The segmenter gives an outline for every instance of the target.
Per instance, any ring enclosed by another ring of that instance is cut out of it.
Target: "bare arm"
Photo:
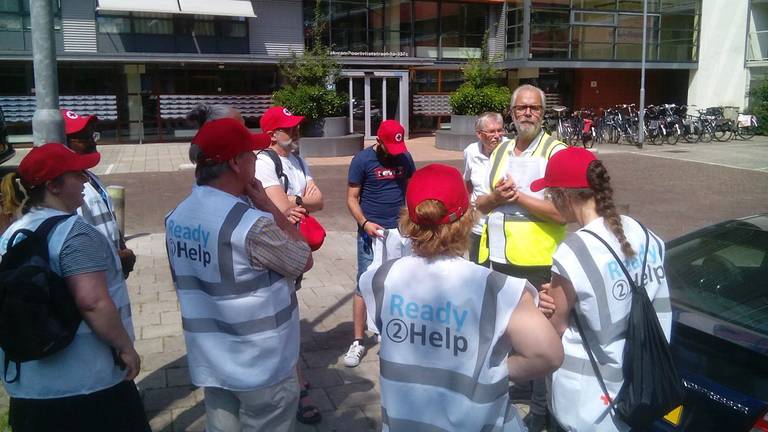
[[[254,178],[246,187],[246,194],[256,208],[269,213],[273,216],[275,222],[280,229],[285,232],[290,239],[305,241],[303,237],[296,227],[290,222],[273,202],[262,186],[260,181]]]
[[[541,199],[524,193],[518,193],[517,202],[538,217],[546,219],[559,224],[565,224],[566,222],[562,215],[561,215],[552,202],[545,199]]]
[[[359,201],[361,186],[356,184],[349,183],[347,191],[347,206],[350,213],[353,217],[358,225],[359,226],[364,226],[363,228],[369,236],[378,237],[382,236],[378,232],[379,230],[383,230],[384,228],[377,224],[371,221],[365,221],[367,220],[362,210]]]
[[[523,193],[519,191],[514,181],[510,176],[499,180],[490,194],[478,198],[477,203],[477,208],[484,213],[488,213],[500,205],[516,203],[524,207],[529,211],[538,217],[546,219],[556,223],[564,224],[565,220],[556,208],[553,203],[547,200]]]
[[[127,371],[125,380],[133,380],[140,371],[140,359],[124,326],[118,311],[107,290],[106,272],[100,271],[80,274],[66,277],[65,281],[84,320],[98,337],[116,350],[119,357],[125,365]]]
[[[534,303],[533,297],[526,289],[510,318],[506,333],[510,341],[515,353],[509,356],[507,361],[510,380],[519,381],[535,378],[546,374],[560,367],[564,358],[562,342],[543,314],[539,311]]]
[[[562,336],[568,326],[570,313],[574,306],[577,300],[576,294],[571,282],[553,271],[551,284],[548,290],[549,294],[552,298],[555,304],[554,313],[550,319],[553,326],[560,336]]]
[[[265,188],[264,190],[266,194],[272,202],[283,215],[293,224],[298,223],[306,213],[306,209],[296,205],[294,197],[288,197],[281,185],[275,185]]]
[[[308,180],[304,193],[302,196],[303,206],[306,210],[310,212],[314,212],[322,210],[324,205],[322,193],[316,183],[312,180]]]

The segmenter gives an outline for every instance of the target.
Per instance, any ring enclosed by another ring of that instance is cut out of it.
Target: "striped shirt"
[[[106,238],[92,226],[78,219],[73,225],[64,242],[59,257],[59,262],[63,277],[93,272],[105,271],[109,273],[120,271],[115,265],[108,265],[114,262],[113,253],[110,249],[110,245]],[[111,274],[107,274],[110,281]]]
[[[89,171],[86,171],[89,181],[84,184],[84,204],[78,209],[78,213],[87,222],[92,225],[108,239],[113,245],[116,251],[120,251],[120,240],[121,236],[116,221],[113,204],[105,188],[96,175]]]
[[[303,272],[311,251],[306,242],[291,239],[270,219],[262,217],[255,222],[246,235],[246,247],[248,251],[251,265],[257,270],[268,269],[283,275],[289,280],[294,280]]]

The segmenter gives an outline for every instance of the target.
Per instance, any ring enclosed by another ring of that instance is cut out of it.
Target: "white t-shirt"
[[[290,153],[287,157],[279,156],[282,163],[283,171],[289,183],[286,195],[303,195],[307,184],[312,178],[308,164],[300,156]],[[275,165],[271,158],[266,153],[258,153],[255,168],[256,179],[260,180],[265,189],[277,185],[284,187],[283,179],[278,179],[275,168]]]
[[[637,281],[640,277],[642,264],[646,249],[645,233],[637,222],[623,215],[621,219],[625,235],[637,254],[631,259],[626,259],[615,236],[606,228],[603,217],[597,218],[578,231],[569,235],[554,253],[552,271],[570,281],[574,288],[578,300],[574,307],[578,313],[588,341],[597,361],[611,397],[615,398],[623,383],[622,367],[624,346],[632,295],[630,286],[623,272],[613,256],[601,242],[582,229],[590,230],[606,241],[624,262],[631,277]],[[565,357],[562,367],[552,374],[551,397],[552,411],[561,426],[568,430],[611,431],[628,431],[628,426],[608,413],[609,408],[582,343],[582,337],[572,318],[562,337]],[[666,275],[664,267],[665,247],[663,240],[649,231],[648,253],[645,273],[645,286],[667,340],[670,336],[672,315]]]
[[[490,167],[490,159],[482,153],[481,148],[482,144],[478,141],[467,146],[464,150],[464,178],[465,182],[471,182],[472,186],[471,201],[474,204],[479,196],[487,195],[490,191],[488,187],[488,178]],[[472,227],[472,232],[478,235],[482,235],[482,229],[487,217],[484,213],[478,212],[479,216],[477,223]]]

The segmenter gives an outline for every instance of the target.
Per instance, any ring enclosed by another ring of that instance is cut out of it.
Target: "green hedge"
[[[454,114],[461,115],[479,115],[485,112],[495,112],[502,113],[508,108],[511,97],[511,93],[508,87],[493,85],[488,85],[478,88],[474,86],[470,83],[466,82],[459,87],[455,92],[450,95],[450,104]]]
[[[312,119],[318,119],[326,117],[338,116],[342,114],[342,109],[347,100],[345,94],[337,94],[335,90],[329,90],[322,86],[314,85],[298,85],[284,87],[273,94],[273,100],[276,105],[280,105],[289,109],[293,114],[305,116]]]
[[[758,85],[750,90],[750,107],[749,112],[756,116],[758,125],[757,128],[757,133],[761,135],[768,135],[768,80],[764,80]]]

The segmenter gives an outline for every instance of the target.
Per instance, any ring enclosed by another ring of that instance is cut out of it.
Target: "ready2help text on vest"
[[[173,220],[169,220],[167,227],[169,251],[169,255],[175,255],[179,258],[183,257],[191,261],[199,262],[204,267],[211,263],[211,254],[207,249],[210,233],[204,229],[200,224],[193,226],[178,224]]]
[[[464,324],[469,312],[458,308],[449,301],[439,305],[423,304],[409,301],[400,295],[395,294],[390,297],[389,306],[389,314],[392,318],[387,322],[384,332],[388,338],[394,342],[400,343],[407,342],[413,344],[419,344],[426,347],[443,348],[452,352],[454,356],[467,351],[468,345],[468,340],[459,334]],[[435,324],[444,325],[440,330],[435,329]]]

